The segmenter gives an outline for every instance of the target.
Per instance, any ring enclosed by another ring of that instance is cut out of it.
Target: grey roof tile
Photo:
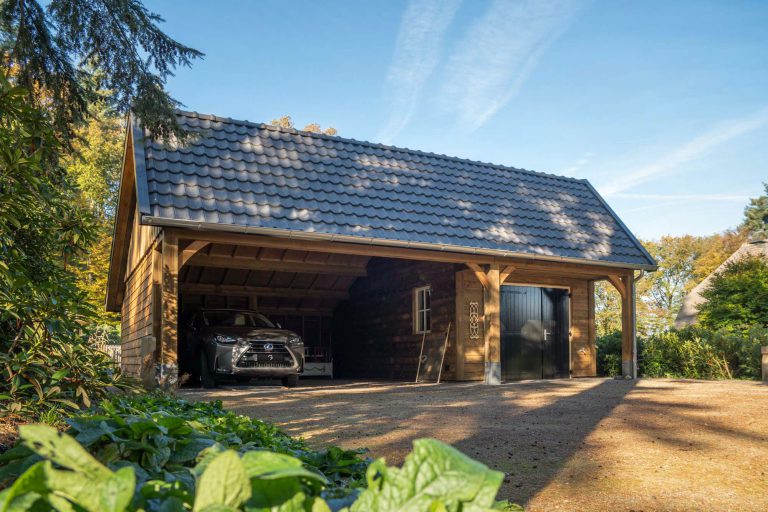
[[[161,218],[386,239],[391,241],[428,243],[637,265],[656,265],[631,234],[586,181],[348,139],[279,128],[195,113],[179,112],[179,123],[196,134],[184,147],[164,145],[148,137],[143,140],[151,215]]]

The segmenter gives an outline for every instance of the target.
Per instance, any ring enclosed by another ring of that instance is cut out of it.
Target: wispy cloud
[[[573,177],[577,177],[579,174],[581,169],[594,157],[594,153],[590,152],[586,152],[579,160],[572,165],[562,170],[563,174]]]
[[[617,173],[619,177],[599,188],[603,195],[612,196],[648,181],[673,173],[686,163],[699,159],[715,148],[738,137],[761,128],[768,124],[768,106],[749,116],[728,121],[709,131],[697,136],[676,150],[669,153],[651,164],[626,173]]]
[[[447,78],[440,97],[447,109],[455,111],[464,127],[471,130],[479,128],[516,95],[529,77],[546,49],[562,34],[574,17],[583,2],[575,0],[493,0],[486,12],[472,25],[459,43],[449,61],[446,73]]]
[[[387,88],[391,97],[391,106],[389,119],[377,138],[384,143],[389,143],[409,122],[417,105],[425,83],[434,70],[439,61],[441,43],[445,32],[457,10],[461,0],[442,1],[438,0],[411,0],[402,18],[397,39],[393,60],[390,66],[386,82]]]
[[[678,200],[725,202],[733,202],[746,203],[751,197],[747,195],[727,194],[643,194],[621,193],[616,193],[611,197],[629,199],[654,200],[665,201],[663,200],[680,201]]]

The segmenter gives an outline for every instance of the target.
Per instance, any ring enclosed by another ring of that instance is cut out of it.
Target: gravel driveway
[[[400,465],[415,438],[432,437],[445,441],[486,464],[507,474],[500,496],[525,505],[530,511],[571,510],[617,511],[768,510],[768,386],[755,382],[721,381],[574,379],[570,380],[523,382],[490,387],[475,383],[413,384],[385,382],[303,381],[301,387],[289,390],[274,386],[224,387],[211,391],[185,390],[185,396],[198,400],[221,399],[230,410],[276,423],[293,436],[302,436],[318,447],[329,443],[348,448],[368,447],[373,455]]]

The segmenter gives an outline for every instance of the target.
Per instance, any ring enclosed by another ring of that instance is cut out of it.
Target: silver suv
[[[231,376],[242,382],[258,377],[267,378],[281,378],[284,386],[293,387],[298,384],[298,376],[304,365],[304,345],[300,336],[273,323],[265,316],[255,311],[230,309],[203,309],[196,313],[190,326],[190,332],[187,339],[197,351],[200,363],[202,386],[208,388],[215,387],[217,376]]]

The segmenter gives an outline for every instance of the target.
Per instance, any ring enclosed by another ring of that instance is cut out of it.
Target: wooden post
[[[161,242],[156,242],[151,252],[152,263],[151,306],[152,328],[152,336],[142,339],[140,378],[144,387],[152,390],[157,384],[156,375],[161,355],[161,350],[158,342],[161,338],[162,320],[162,253]]]
[[[178,363],[177,359],[178,341],[178,287],[179,253],[178,238],[175,232],[166,229],[163,234],[162,257],[161,293],[162,301],[160,359],[160,364],[156,376],[158,383],[161,387],[175,387],[178,383]]]
[[[587,300],[588,316],[587,320],[588,332],[588,337],[591,354],[590,369],[589,376],[597,376],[596,339],[596,321],[595,314],[596,310],[595,305],[595,281],[589,280],[587,287]],[[571,363],[573,366],[574,355],[571,353]]]
[[[633,274],[628,274],[620,277],[624,289],[622,295],[621,307],[622,329],[622,376],[626,378],[637,378],[636,341],[636,325],[635,302],[635,286]]]
[[[484,286],[484,333],[485,355],[485,373],[484,382],[488,385],[497,385],[501,383],[500,338],[500,274],[499,265],[491,264],[485,274],[488,286]]]

